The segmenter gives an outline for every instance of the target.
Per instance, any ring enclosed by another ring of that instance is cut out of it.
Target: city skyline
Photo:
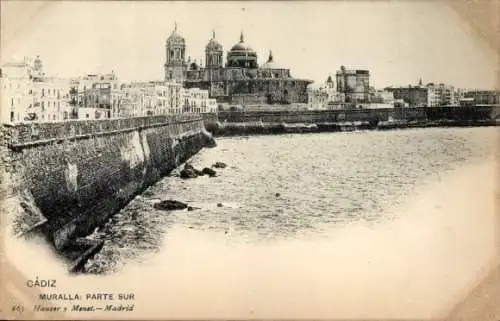
[[[161,2],[53,2],[42,4],[30,23],[16,29],[12,4],[8,4],[3,28],[2,63],[14,57],[38,54],[43,59],[47,74],[65,77],[76,77],[86,74],[115,72],[123,81],[143,81],[163,79],[163,65],[165,61],[165,42],[177,22],[178,30],[186,40],[187,48],[186,56],[204,61],[204,49],[214,30],[217,38],[224,48],[224,55],[239,38],[241,31],[245,36],[245,41],[257,51],[260,64],[264,64],[271,49],[275,61],[291,70],[293,77],[312,79],[317,87],[342,66],[370,70],[372,86],[378,87],[415,85],[419,81],[451,84],[461,88],[495,88],[497,84],[496,71],[498,59],[494,50],[486,45],[484,40],[475,37],[471,30],[447,4],[440,2],[379,2],[375,3],[361,2],[292,2],[263,4],[259,2],[189,3],[175,2]]]

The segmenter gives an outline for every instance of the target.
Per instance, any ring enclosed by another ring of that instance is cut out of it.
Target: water
[[[89,273],[117,273],[130,264],[148,264],[157,253],[170,247],[168,235],[178,231],[205,232],[222,236],[226,245],[251,244],[264,245],[279,242],[330,236],[353,224],[371,226],[399,219],[404,213],[389,214],[391,209],[407,202],[426,184],[438,181],[444,176],[460,168],[492,159],[496,146],[496,128],[472,128],[444,129],[437,128],[378,132],[373,131],[298,135],[259,136],[217,139],[218,147],[204,150],[192,159],[192,164],[198,168],[208,167],[217,161],[225,162],[228,166],[217,170],[218,176],[184,180],[173,176],[165,178],[133,201],[110,221],[105,227],[90,237],[105,239],[105,247],[95,258],[87,263],[86,268]],[[164,199],[175,199],[200,208],[193,211],[179,211],[167,212],[153,209],[153,204]]]

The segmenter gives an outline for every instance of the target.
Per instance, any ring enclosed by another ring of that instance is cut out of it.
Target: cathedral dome
[[[270,51],[268,61],[259,68],[264,69],[287,69],[285,68],[284,68],[279,64],[274,61],[272,51]]]
[[[213,35],[212,37],[206,46],[206,50],[209,51],[222,51],[223,49],[222,45],[216,40],[215,35],[215,31],[213,31]]]
[[[246,44],[245,45],[243,34],[242,32],[240,36],[240,41],[234,45],[233,46],[231,49],[231,52],[238,52],[239,54],[244,53],[242,54],[256,55],[256,53],[251,47]]]
[[[178,33],[177,29],[177,25],[176,23],[174,29],[171,34],[167,39],[167,44],[183,44],[185,43],[185,39]]]

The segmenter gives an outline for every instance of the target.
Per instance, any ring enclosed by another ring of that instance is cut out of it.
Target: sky
[[[41,55],[46,74],[70,77],[93,73],[114,71],[121,80],[128,81],[162,80],[164,76],[165,42],[177,22],[179,32],[185,37],[187,44],[187,55],[199,61],[204,60],[204,49],[214,30],[226,53],[239,39],[240,32],[244,33],[245,41],[257,51],[260,65],[265,62],[271,49],[276,62],[291,69],[292,77],[312,79],[318,86],[343,65],[347,68],[369,69],[371,85],[379,88],[391,85],[397,86],[415,84],[422,78],[424,83],[431,82],[451,84],[463,88],[497,88],[498,54],[473,33],[469,25],[445,3],[434,1],[406,1],[254,2],[190,2],[78,1],[64,2],[50,1],[28,15],[29,19],[23,25],[19,22],[12,6],[3,12],[5,24],[2,35],[2,62],[17,57]]]

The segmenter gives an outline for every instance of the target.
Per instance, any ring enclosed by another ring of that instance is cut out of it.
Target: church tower
[[[205,50],[206,57],[205,62],[206,60],[206,67],[209,68],[221,68],[223,65],[223,48],[221,44],[216,40],[215,31],[213,31],[212,38],[208,43]]]
[[[186,47],[185,40],[177,31],[177,23],[176,23],[173,31],[166,41],[166,62],[164,66],[165,68],[165,81],[174,81],[182,83],[185,79],[187,68],[187,64],[185,58],[185,51]]]

